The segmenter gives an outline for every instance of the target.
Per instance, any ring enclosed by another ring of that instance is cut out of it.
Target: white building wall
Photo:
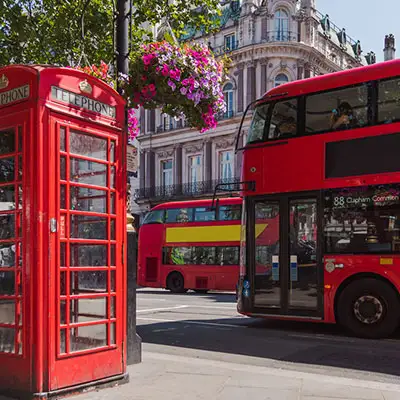
[[[270,91],[275,85],[275,77],[282,72],[292,81],[298,79],[298,67],[302,70],[301,77],[312,76],[336,71],[345,68],[359,66],[365,63],[365,59],[358,59],[352,52],[350,43],[345,49],[340,43],[337,37],[337,27],[332,23],[330,33],[324,32],[320,20],[323,16],[315,10],[315,0],[270,0],[266,1],[256,0],[251,1],[241,0],[242,7],[240,17],[235,20],[230,19],[220,31],[207,37],[196,37],[196,39],[210,45],[216,54],[220,54],[225,44],[225,36],[235,33],[239,47],[228,54],[232,61],[230,79],[234,87],[234,117],[226,119],[222,119],[216,129],[204,134],[188,128],[176,129],[177,123],[172,124],[174,129],[163,132],[157,131],[157,127],[162,127],[163,119],[160,111],[156,112],[156,133],[148,134],[148,123],[138,139],[142,151],[155,153],[154,160],[155,177],[153,183],[146,179],[148,185],[156,187],[162,185],[160,163],[166,159],[173,159],[174,169],[179,167],[182,172],[181,180],[183,185],[189,181],[189,156],[199,154],[202,158],[202,175],[204,179],[209,175],[206,155],[207,141],[211,142],[211,179],[219,179],[219,155],[221,151],[234,150],[235,139],[242,115],[238,110],[240,80],[237,72],[243,67],[243,111],[250,100],[248,88],[248,67],[255,66],[255,97],[260,98],[264,93],[263,87]],[[289,35],[286,41],[273,40],[276,27],[275,12],[279,9],[285,9],[289,15],[288,25]],[[143,197],[138,190],[137,202],[144,210],[150,205],[169,199],[154,200]],[[176,165],[176,146],[182,146],[181,166]],[[240,178],[240,168],[235,161],[235,177]],[[140,166],[140,174],[149,174],[147,166]],[[249,122],[247,118],[243,130],[245,137]],[[262,82],[263,67],[266,72],[266,82]],[[145,117],[149,118],[149,111]]]

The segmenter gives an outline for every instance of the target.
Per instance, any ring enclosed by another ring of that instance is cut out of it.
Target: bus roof
[[[212,199],[200,199],[198,200],[178,201],[159,204],[152,208],[152,210],[162,209],[179,208],[185,208],[204,207],[211,206]],[[232,197],[228,198],[219,198],[219,203],[224,205],[229,204],[241,204],[242,201],[240,197]]]
[[[263,96],[263,100],[276,99],[303,95],[352,85],[354,84],[393,77],[400,76],[400,59],[383,62],[375,64],[351,69],[301,80],[298,80],[284,84],[270,90]]]

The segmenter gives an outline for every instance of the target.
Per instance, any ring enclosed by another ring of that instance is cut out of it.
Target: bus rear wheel
[[[181,273],[177,272],[174,272],[170,273],[167,279],[167,289],[168,289],[173,293],[183,293],[187,292],[187,289],[185,289],[184,284],[184,279]]]
[[[399,308],[400,304],[397,294],[390,285],[380,280],[371,278],[363,278],[355,281],[349,284],[340,295],[337,305],[339,323],[356,336],[367,338],[380,338],[389,336],[395,331],[399,324],[400,315]]]

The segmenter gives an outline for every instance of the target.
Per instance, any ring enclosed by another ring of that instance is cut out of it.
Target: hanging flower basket
[[[191,46],[185,45],[181,47],[164,42],[159,42],[143,45],[136,51],[131,54],[129,76],[119,76],[129,108],[136,108],[141,106],[147,109],[162,108],[163,112],[177,118],[184,117],[189,126],[204,132],[217,126],[216,116],[225,111],[225,104],[222,89],[224,70],[224,63],[217,61],[205,45],[195,44]]]
[[[101,61],[99,67],[95,65],[87,66],[83,67],[79,66],[75,67],[74,68],[79,70],[84,72],[101,80],[102,80],[113,88],[115,88],[115,80],[109,73],[109,66],[103,61]],[[73,68],[74,67],[69,66],[69,68]]]

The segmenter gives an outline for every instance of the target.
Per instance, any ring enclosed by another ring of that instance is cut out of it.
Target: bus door
[[[255,200],[253,205],[255,226],[254,233],[254,245],[255,251],[249,266],[253,263],[254,291],[254,308],[263,313],[321,318],[323,307],[323,280],[322,255],[320,248],[318,222],[320,200],[317,193],[305,196],[288,195]]]

